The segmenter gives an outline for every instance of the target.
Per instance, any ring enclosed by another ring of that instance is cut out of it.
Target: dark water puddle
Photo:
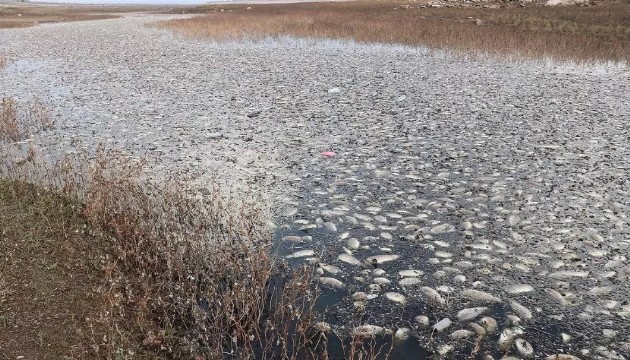
[[[360,314],[347,315],[348,308],[352,309],[351,293],[344,289],[335,289],[320,287],[320,293],[316,300],[314,309],[320,320],[324,321],[340,331],[330,332],[328,336],[327,351],[331,359],[349,359],[349,351],[354,348],[365,355],[373,355],[375,359],[393,359],[408,360],[427,359],[431,358],[431,352],[421,346],[417,338],[413,337],[403,340],[393,340],[393,335],[377,336],[371,339],[364,339],[360,341],[352,338],[349,334],[352,327],[363,324],[376,322],[371,314],[381,310],[381,306],[375,305],[373,311],[368,309]],[[273,250],[276,255],[283,257],[295,251],[305,248],[315,248],[332,240],[337,235],[322,228],[315,228],[306,230],[286,229],[278,228],[274,233]],[[300,244],[288,243],[280,240],[286,236],[313,236],[313,243]],[[402,318],[413,318],[412,314],[417,314],[416,306],[402,307],[403,312],[398,315]],[[290,267],[300,266],[304,264],[304,258],[295,258],[288,261]],[[349,317],[353,317],[352,325],[345,322]]]

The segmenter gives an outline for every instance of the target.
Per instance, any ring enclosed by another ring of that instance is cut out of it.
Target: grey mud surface
[[[630,233],[627,221],[630,210],[630,70],[620,66],[579,66],[541,61],[467,60],[442,53],[401,47],[287,39],[249,43],[217,43],[182,39],[144,25],[158,18],[131,15],[123,19],[50,25],[18,30],[0,30],[0,52],[11,62],[0,74],[0,96],[11,96],[26,104],[37,97],[49,103],[57,119],[57,127],[31,139],[46,155],[94,149],[98,145],[162,157],[156,173],[168,168],[201,173],[200,182],[213,177],[234,187],[253,188],[266,193],[273,210],[281,251],[294,264],[308,262],[317,265],[330,309],[326,317],[340,332],[385,333],[391,330],[443,358],[492,358],[609,359],[630,359]],[[335,151],[335,157],[322,157],[322,151]]]

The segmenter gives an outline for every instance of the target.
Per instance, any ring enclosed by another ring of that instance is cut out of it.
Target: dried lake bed
[[[57,127],[30,140],[48,155],[93,149],[99,143],[138,154],[153,154],[163,158],[155,172],[170,168],[201,173],[200,182],[212,178],[231,185],[262,192],[269,202],[279,251],[292,264],[314,264],[328,309],[323,316],[340,334],[396,334],[407,350],[396,357],[414,356],[416,350],[450,359],[469,358],[630,359],[630,234],[627,215],[630,210],[630,69],[613,64],[575,65],[538,60],[470,59],[424,49],[330,41],[286,39],[233,43],[185,40],[145,25],[162,17],[130,15],[125,18],[0,31],[0,50],[11,62],[0,74],[0,96],[12,96],[21,101],[39,98],[49,103],[57,119]],[[335,157],[321,156],[323,151],[335,151]]]

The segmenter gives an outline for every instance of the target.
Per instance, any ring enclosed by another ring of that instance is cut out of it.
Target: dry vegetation
[[[141,12],[164,11],[164,7],[150,6],[100,6],[78,5],[47,5],[19,4],[0,4],[0,28],[19,28],[32,26],[37,24],[46,23],[76,21],[118,18],[122,13],[135,12]]]
[[[12,99],[4,99],[0,122],[7,135],[0,138],[0,252],[4,255],[0,261],[0,353],[6,358],[67,359],[317,359],[328,358],[328,342],[331,335],[316,324],[315,303],[319,290],[312,286],[312,267],[303,267],[291,272],[270,253],[270,238],[257,197],[240,194],[236,198],[218,186],[200,189],[186,179],[175,175],[160,179],[147,179],[147,162],[116,151],[101,149],[92,154],[73,155],[53,163],[42,156],[30,141],[14,142],[24,137],[13,130],[28,128],[34,123],[48,123],[50,119]],[[348,358],[376,358],[378,351],[373,342],[355,338],[342,349]],[[35,126],[31,133],[47,129]]]
[[[28,108],[19,107],[17,102],[11,98],[2,98],[0,101],[0,141],[17,141],[24,140],[36,133],[40,131],[49,129],[54,126],[54,120],[47,107],[42,101],[37,100]]]
[[[311,38],[351,39],[361,42],[397,43],[469,51],[480,50],[492,53],[537,57],[542,56],[582,61],[607,60],[626,62],[630,59],[630,2],[608,2],[593,6],[529,7],[505,6],[497,9],[456,7],[448,8],[421,7],[415,2],[370,1],[349,2],[249,5],[219,5],[194,8],[189,12],[206,14],[198,17],[160,22],[160,27],[179,31],[189,36],[222,39],[232,39],[273,37],[287,35]]]

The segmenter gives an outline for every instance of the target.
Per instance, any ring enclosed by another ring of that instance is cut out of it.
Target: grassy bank
[[[28,110],[31,106],[12,99],[4,99],[0,104],[1,128],[22,129],[0,137],[0,251],[4,256],[0,263],[0,353],[10,359],[20,357],[46,359],[72,358],[137,359],[212,359],[233,358],[282,359],[321,358],[326,351],[324,333],[316,329],[313,307],[317,292],[310,286],[311,269],[301,268],[291,273],[269,251],[271,237],[266,227],[263,209],[255,196],[229,194],[230,190],[211,184],[202,188],[175,173],[160,179],[147,178],[149,163],[123,153],[102,149],[93,154],[81,154],[51,162],[43,161],[35,144],[23,141],[50,128],[30,125],[49,121]]]
[[[232,39],[275,37],[287,35],[310,38],[350,39],[362,42],[392,43],[469,51],[482,51],[500,54],[512,54],[529,57],[545,56],[580,61],[608,60],[626,62],[630,60],[630,2],[606,2],[595,6],[525,7],[511,6],[498,8],[464,7],[446,7],[436,8],[426,7],[415,2],[379,1],[368,1],[251,5],[211,5],[194,8],[189,11],[203,16],[160,22],[159,27],[175,30],[188,36],[223,40]]]

